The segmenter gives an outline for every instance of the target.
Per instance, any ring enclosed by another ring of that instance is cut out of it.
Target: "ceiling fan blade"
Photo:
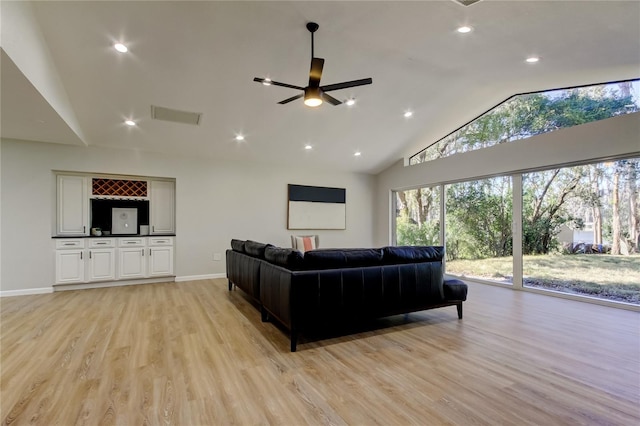
[[[312,58],[309,80],[309,87],[319,87],[319,85],[323,69],[324,59],[320,58]]]
[[[279,102],[277,103],[280,104],[285,104],[291,102],[295,100],[303,97],[304,95],[305,94],[300,94],[298,95],[297,95]]]
[[[335,106],[338,105],[340,105],[342,102],[335,98],[325,93],[321,93],[321,96],[323,100]]]
[[[304,90],[304,87],[297,86],[279,82],[270,80],[267,85],[272,85],[290,88],[300,90]],[[264,84],[267,79],[255,77],[252,81],[258,82],[262,84]]]
[[[319,87],[324,92],[343,89],[358,86],[372,84],[372,80],[370,77],[365,79],[355,80],[351,81],[333,84]]]

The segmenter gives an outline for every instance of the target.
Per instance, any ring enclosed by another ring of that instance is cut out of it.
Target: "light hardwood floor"
[[[455,306],[381,320],[370,329],[347,335],[327,336],[323,339],[303,337],[296,353],[290,353],[288,335],[273,324],[260,322],[260,314],[239,289],[228,293],[225,279],[74,291],[1,299],[1,414],[4,424],[85,425],[114,424],[128,425],[159,424],[204,425],[254,424],[417,425],[535,425],[591,424],[640,425],[640,313],[472,283],[463,319],[458,321]]]

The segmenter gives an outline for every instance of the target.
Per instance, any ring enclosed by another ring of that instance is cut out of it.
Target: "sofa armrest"
[[[448,280],[444,280],[443,286],[444,294],[444,298],[447,300],[456,300],[465,301],[467,297],[468,289],[467,284],[460,280],[456,279],[450,279]]]

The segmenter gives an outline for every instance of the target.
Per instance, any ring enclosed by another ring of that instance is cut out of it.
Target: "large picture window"
[[[514,193],[512,176],[504,176],[444,185],[445,200],[441,199],[439,186],[396,193],[396,245],[446,245],[446,273],[463,278],[512,285],[521,283],[524,288],[557,292],[640,306],[640,157],[619,160],[521,174],[522,193]],[[513,229],[521,229],[521,254],[515,259]],[[516,200],[521,207],[521,215],[514,215]],[[443,210],[445,219],[443,229],[440,218]]]
[[[515,95],[416,154],[409,158],[409,164],[413,165],[456,154],[520,140],[536,135],[629,113],[640,111],[640,80],[631,80],[589,86]]]
[[[446,185],[446,211],[445,230],[446,252],[446,272],[450,274],[511,284],[513,276],[512,248],[513,244],[512,229],[512,189],[511,178],[507,176]]]
[[[441,241],[440,234],[441,230],[440,209],[440,186],[401,191],[395,193],[396,201],[396,227],[395,232],[397,245],[441,245]]]
[[[538,288],[636,304],[640,304],[640,218],[638,192],[640,185],[640,158],[632,158],[623,160],[523,174],[523,183],[523,286]]]

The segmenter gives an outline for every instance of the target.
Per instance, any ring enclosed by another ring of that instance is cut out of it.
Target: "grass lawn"
[[[636,304],[640,304],[640,255],[621,256],[585,254],[563,255],[553,255],[523,256],[523,277],[525,286],[544,288]],[[512,257],[471,260],[463,260],[447,261],[447,272],[456,275],[471,277],[510,283],[512,279]]]

